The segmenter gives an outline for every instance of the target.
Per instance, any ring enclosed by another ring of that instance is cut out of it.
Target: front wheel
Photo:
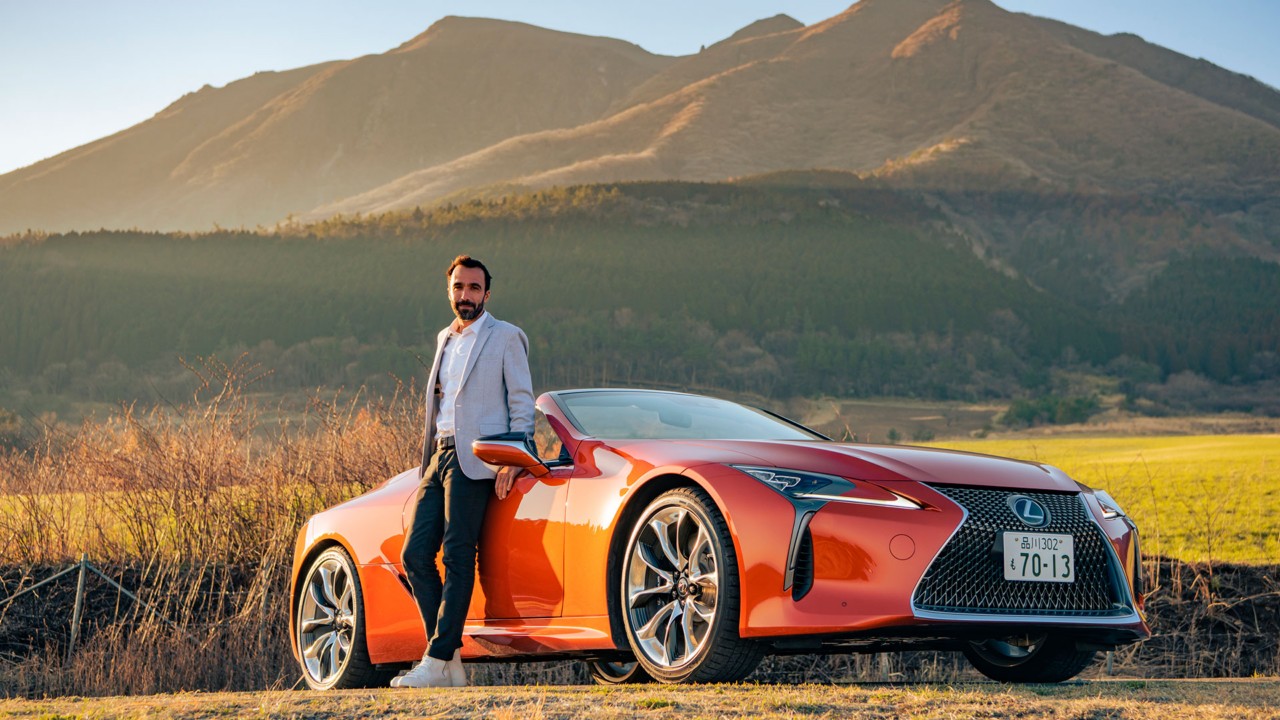
[[[1096,655],[1095,651],[1079,651],[1070,637],[1055,634],[1041,633],[1029,635],[969,642],[963,647],[963,652],[974,667],[988,677],[1001,682],[1032,683],[1053,683],[1062,682],[1076,676],[1092,663]]]
[[[621,598],[628,641],[642,669],[654,679],[665,683],[734,681],[743,678],[755,668],[763,654],[759,644],[738,637],[740,594],[736,555],[728,526],[711,499],[701,488],[677,488],[658,497],[645,510],[629,536],[622,573]]]
[[[341,548],[333,547],[324,551],[311,563],[303,577],[296,606],[295,625],[296,638],[304,679],[312,689],[371,687],[386,684],[394,673],[381,671],[370,662],[365,640],[364,609],[359,577],[350,556]]]

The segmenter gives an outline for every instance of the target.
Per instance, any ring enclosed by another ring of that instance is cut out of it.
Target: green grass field
[[[1280,435],[1216,435],[1206,436],[1020,438],[937,442],[933,446],[1031,460],[1057,466],[1082,483],[1110,492],[1138,524],[1144,540],[1144,553],[1194,561],[1221,561],[1255,563],[1280,562]]]

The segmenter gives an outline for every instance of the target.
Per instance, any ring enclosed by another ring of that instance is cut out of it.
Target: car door
[[[536,414],[535,434],[540,456],[552,466],[550,474],[540,479],[524,472],[505,499],[492,498],[488,507],[479,548],[478,579],[467,620],[493,620],[558,617],[562,614],[564,594],[563,570],[565,529],[564,524],[569,477],[573,469],[571,465],[561,464],[559,440],[550,429],[541,411]]]

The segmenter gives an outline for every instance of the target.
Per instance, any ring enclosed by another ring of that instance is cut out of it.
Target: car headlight
[[[1108,492],[1101,490],[1095,490],[1094,494],[1101,507],[1104,519],[1113,519],[1127,516],[1119,504]]]
[[[866,490],[870,490],[881,497],[861,496],[867,493],[851,495],[847,494],[858,489],[858,484],[841,477],[819,473],[789,469],[741,465],[730,466],[762,482],[792,500],[834,501],[843,503],[921,509],[919,503],[877,486],[867,484]]]
[[[784,469],[737,465],[730,466],[753,477],[785,495],[793,497],[808,497],[822,490],[824,495],[839,495],[854,488],[854,484],[842,478],[823,474]]]

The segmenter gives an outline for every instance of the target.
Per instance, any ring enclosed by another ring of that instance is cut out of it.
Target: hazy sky
[[[463,15],[518,20],[547,28],[627,39],[654,53],[688,55],[756,20],[783,12],[808,25],[843,11],[853,0],[518,0],[107,0],[0,0],[0,174],[131,126],[155,114],[182,95],[208,84],[219,86],[261,70],[279,70],[386,51],[418,34],[444,15]],[[995,0],[1000,7],[1063,20],[1102,33],[1133,32],[1152,42],[1280,86],[1280,0]]]

